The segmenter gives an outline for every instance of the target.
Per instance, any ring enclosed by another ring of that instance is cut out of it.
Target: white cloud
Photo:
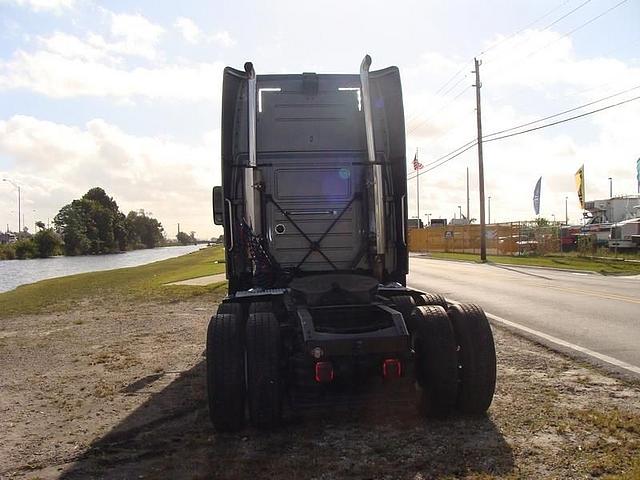
[[[119,14],[111,13],[111,33],[116,40],[115,49],[118,53],[127,53],[131,55],[138,55],[152,59],[157,56],[156,48],[162,35],[165,30],[160,26],[153,23],[143,16],[139,14]]]
[[[198,26],[191,19],[184,17],[178,17],[174,25],[180,32],[186,41],[192,44],[195,44],[199,42],[202,36],[202,32]]]
[[[64,125],[25,116],[14,116],[0,123],[0,154],[13,159],[20,167],[18,176],[11,174],[21,186],[25,211],[37,210],[40,218],[53,218],[60,207],[83,194],[92,186],[101,186],[116,199],[123,211],[144,208],[161,221],[170,235],[175,235],[175,226],[179,221],[185,230],[195,230],[203,238],[214,234],[211,218],[210,192],[212,185],[219,184],[219,168],[212,152],[219,152],[219,132],[210,132],[195,146],[164,138],[133,136],[100,119],[91,120],[82,128]],[[14,207],[15,200],[12,195],[1,194],[0,199],[0,211],[7,212],[2,221],[14,222],[9,213]]]
[[[48,37],[38,37],[38,40],[45,50],[52,53],[68,59],[75,59],[85,61],[97,61],[105,59],[109,57],[109,52],[103,47],[96,46],[96,42],[84,41],[76,36],[61,32],[56,32]]]
[[[34,11],[34,12],[49,11],[56,13],[61,13],[63,10],[71,8],[76,4],[76,0],[0,0],[0,4],[11,4],[22,7],[27,7]]]
[[[225,48],[233,46],[237,43],[226,30],[220,31],[210,35],[205,34],[200,28],[192,19],[185,17],[177,17],[174,27],[179,30],[184,39],[191,44],[196,44],[205,41],[209,43],[213,43]]]
[[[214,34],[209,37],[209,41],[210,41],[224,47],[230,47],[236,44],[236,42],[231,36],[228,31],[221,31]]]
[[[73,46],[74,55],[58,51],[42,50],[31,53],[20,50],[16,52],[11,60],[0,63],[0,90],[25,89],[55,98],[64,98],[82,96],[97,96],[129,99],[138,97],[156,99],[199,101],[203,100],[216,101],[220,98],[222,71],[224,65],[220,63],[193,63],[128,69],[123,66],[113,65],[114,61],[101,61],[105,51],[86,44],[81,44],[67,38],[59,38],[52,42],[54,46],[67,42]]]

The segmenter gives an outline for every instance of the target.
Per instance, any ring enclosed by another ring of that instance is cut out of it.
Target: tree
[[[64,251],[66,255],[82,255],[90,252],[91,242],[88,236],[88,227],[89,219],[85,208],[83,208],[83,202],[79,200],[74,200],[73,202],[62,207],[54,219],[54,223],[58,232],[61,234],[64,244]]]
[[[41,221],[37,221],[36,223],[36,227],[40,229],[40,230],[44,230],[45,228],[45,224]]]
[[[64,242],[64,250],[66,255],[100,254],[126,250],[133,248],[152,248],[161,244],[164,240],[164,231],[160,222],[154,218],[144,214],[142,210],[138,213],[133,211],[126,216],[121,212],[115,200],[111,197],[100,187],[93,187],[82,198],[75,200],[61,208],[54,220],[57,232],[61,235]]]
[[[127,242],[130,248],[139,248],[140,246],[148,248],[153,248],[161,244],[164,240],[164,230],[160,222],[155,218],[148,216],[141,212],[130,211],[126,218],[125,224],[127,233]]]
[[[95,209],[100,221],[98,228],[98,237],[104,244],[104,248],[108,250],[125,250],[127,247],[127,240],[126,217],[120,211],[117,202],[111,197],[100,187],[93,187],[81,199],[88,200],[97,203]]]
[[[62,244],[62,240],[59,235],[55,233],[52,229],[42,229],[34,235],[33,239],[36,249],[37,256],[41,258],[47,258],[56,254],[61,248]]]
[[[179,232],[176,236],[178,242],[183,245],[187,245],[193,243],[191,236],[184,232]]]
[[[18,240],[14,243],[15,253],[16,258],[20,259],[33,258],[37,256],[37,251],[36,246],[34,242],[31,238],[25,238]]]

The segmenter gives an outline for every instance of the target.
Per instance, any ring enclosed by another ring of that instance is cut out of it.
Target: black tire
[[[281,376],[280,367],[281,343],[279,323],[273,313],[254,313],[248,316],[246,328],[247,370],[248,387],[249,411],[250,420],[253,426],[263,429],[275,428],[280,422],[282,410]]]
[[[476,305],[470,304],[452,305],[448,312],[455,334],[457,343],[459,347],[459,368],[460,386],[457,401],[457,409],[462,413],[478,415],[485,413],[491,404],[495,390],[496,380],[496,358],[494,340],[489,323],[482,309]]]
[[[236,316],[236,318],[241,320],[242,324],[244,324],[244,310],[242,304],[234,302],[225,302],[218,305],[217,314],[232,314]]]
[[[414,328],[412,324],[412,315],[415,308],[416,304],[414,300],[411,296],[407,295],[390,296],[390,300],[394,303],[395,309],[402,313],[406,325],[409,331],[412,332]]]
[[[441,306],[446,310],[448,309],[449,305],[444,296],[438,294],[428,293],[424,293],[416,298],[416,305],[437,305]]]
[[[234,314],[217,314],[212,317],[208,326],[206,351],[208,403],[210,418],[217,431],[222,432],[230,432],[239,430],[244,426],[245,418],[245,364],[242,325]]]
[[[272,302],[264,301],[259,302],[253,302],[249,304],[249,308],[248,313],[249,315],[255,313],[273,313],[274,310]]]
[[[415,372],[418,385],[421,389],[419,408],[425,415],[432,417],[441,417],[450,413],[455,406],[458,395],[458,376],[457,346],[453,330],[446,312],[441,306],[419,306],[414,309],[413,322],[416,328],[412,340],[415,356]]]

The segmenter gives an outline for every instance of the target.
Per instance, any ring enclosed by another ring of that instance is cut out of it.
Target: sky
[[[257,73],[356,73],[366,52],[373,57],[372,69],[398,65],[402,77],[407,137],[407,160],[410,170],[415,151],[424,166],[476,138],[476,121],[473,58],[480,58],[483,131],[486,135],[627,91],[549,122],[640,96],[640,0],[348,1],[183,1],[0,0],[0,176],[20,186],[25,225],[33,232],[35,220],[51,221],[61,207],[95,186],[102,186],[124,212],[143,209],[161,221],[168,237],[174,237],[178,227],[203,239],[223,233],[212,222],[211,187],[220,183],[220,110],[222,71],[226,65],[242,68],[245,61],[253,61]],[[574,172],[584,163],[587,200],[607,198],[612,177],[613,195],[637,193],[636,161],[640,156],[640,100],[555,126],[484,144],[485,193],[491,197],[491,221],[529,220],[535,218],[532,202],[534,184],[542,176],[541,216],[564,220],[566,203],[570,223],[582,217],[574,185]],[[441,166],[420,175],[420,216],[451,218],[460,210],[466,213],[466,169],[470,175],[470,217],[479,218],[477,149],[473,148]],[[17,191],[10,182],[0,182],[0,229],[17,230]],[[415,180],[409,180],[409,214],[417,215]]]

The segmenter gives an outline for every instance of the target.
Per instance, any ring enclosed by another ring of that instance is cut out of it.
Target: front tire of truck
[[[420,390],[419,410],[427,416],[432,417],[443,417],[450,413],[455,406],[458,392],[457,359],[457,346],[453,330],[446,312],[441,306],[419,306],[414,309],[413,320],[415,328],[412,339],[413,349],[415,353],[415,371],[417,384]]]
[[[448,314],[451,321],[459,348],[458,356],[459,366],[460,386],[456,406],[461,413],[476,415],[484,414],[492,403],[496,382],[496,358],[494,341],[491,329],[485,314],[479,306],[471,304],[458,304],[450,307]]]
[[[244,426],[245,418],[245,369],[242,322],[233,314],[216,314],[211,318],[207,332],[206,358],[207,376],[208,404],[211,421],[218,432],[231,432],[240,430]]]
[[[280,365],[281,349],[280,327],[277,319],[273,313],[251,313],[247,319],[246,332],[247,368],[249,410],[250,420],[253,426],[262,429],[270,429],[276,427],[280,422],[282,411],[282,394]]]

